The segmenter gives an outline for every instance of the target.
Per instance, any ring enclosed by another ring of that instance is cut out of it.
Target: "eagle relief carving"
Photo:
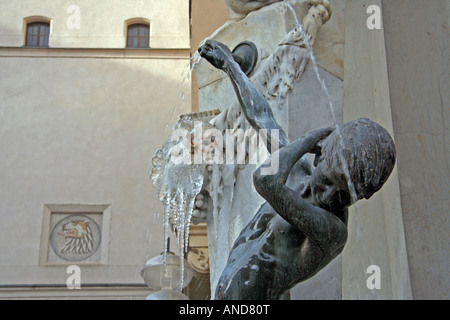
[[[92,230],[89,225],[90,225],[90,221],[86,220],[71,220],[62,226],[62,231],[57,234],[65,238],[65,242],[61,252],[65,254],[85,254],[93,252],[93,239]]]
[[[92,219],[85,215],[73,215],[71,214],[59,221],[54,227],[51,233],[51,245],[57,256],[67,261],[82,261],[87,259],[93,255],[98,250],[101,237],[101,232],[97,223]]]

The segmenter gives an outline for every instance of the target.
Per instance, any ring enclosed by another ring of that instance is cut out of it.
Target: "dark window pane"
[[[148,37],[143,37],[142,39],[141,37],[141,41],[140,45],[141,43],[140,47],[143,48],[148,48],[149,46],[149,41]]]
[[[149,46],[149,27],[148,25],[140,24],[136,24],[128,27],[128,32],[127,47],[132,48],[148,48]]]
[[[50,28],[48,23],[41,22],[38,22],[34,23],[30,23],[27,27],[27,31],[26,44],[27,46],[31,46],[48,47],[48,44]]]

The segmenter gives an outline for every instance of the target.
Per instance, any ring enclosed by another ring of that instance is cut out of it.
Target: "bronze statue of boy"
[[[279,149],[270,157],[278,156],[279,170],[273,175],[262,175],[264,164],[254,172],[253,179],[256,190],[266,201],[236,239],[217,287],[216,299],[251,299],[255,300],[278,299],[296,284],[312,277],[343,251],[347,238],[347,208],[356,201],[364,198],[369,199],[387,180],[395,164],[395,148],[392,139],[386,130],[369,119],[354,120],[336,128],[328,128],[311,131],[301,138],[291,143],[274,118],[269,105],[262,95],[252,84],[234,60],[231,51],[223,44],[209,39],[199,50],[200,55],[217,68],[223,70],[230,78],[245,116],[254,129],[279,129]],[[315,154],[314,166],[310,165],[306,157],[307,152]],[[269,137],[268,149],[271,150]]]

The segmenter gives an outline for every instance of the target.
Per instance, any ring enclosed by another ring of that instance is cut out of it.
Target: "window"
[[[49,39],[50,28],[50,24],[45,22],[35,22],[27,24],[27,29],[26,46],[39,47],[48,47]]]
[[[127,48],[149,48],[149,25],[145,24],[134,24],[128,26],[127,37]]]

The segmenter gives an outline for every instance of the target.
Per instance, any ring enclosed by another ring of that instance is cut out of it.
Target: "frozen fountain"
[[[224,276],[239,273],[240,269],[232,271],[228,258],[240,234],[249,224],[265,201],[255,189],[253,182],[253,172],[270,156],[261,141],[268,142],[268,136],[255,131],[235,94],[236,83],[229,79],[232,75],[218,70],[204,59],[200,61],[196,55],[194,66],[199,85],[200,113],[180,117],[164,146],[156,152],[153,161],[152,179],[164,208],[164,238],[168,237],[169,227],[176,233],[181,257],[187,247],[190,223],[207,222],[212,298],[216,291],[219,283]],[[344,150],[343,140],[339,130],[342,120],[342,71],[340,67],[343,57],[334,51],[337,40],[326,50],[319,40],[326,42],[327,37],[318,38],[320,28],[330,20],[332,12],[328,0],[261,1],[260,5],[254,6],[259,1],[252,1],[252,6],[248,6],[245,0],[231,1],[227,1],[230,11],[237,20],[231,20],[219,29],[209,38],[232,49],[232,59],[237,62],[251,83],[260,92],[272,111],[274,120],[292,141],[317,128],[333,127],[338,137],[335,141]],[[345,182],[350,194],[349,203],[355,203],[358,197],[343,158],[339,153],[341,168],[347,178]],[[316,45],[329,54],[315,54],[312,47]],[[256,264],[250,266],[245,267],[262,272]],[[280,138],[283,146],[289,143]],[[245,294],[237,297],[253,297]],[[220,297],[235,297],[226,294]],[[335,33],[328,31],[334,38]],[[233,288],[237,291],[245,288]]]

